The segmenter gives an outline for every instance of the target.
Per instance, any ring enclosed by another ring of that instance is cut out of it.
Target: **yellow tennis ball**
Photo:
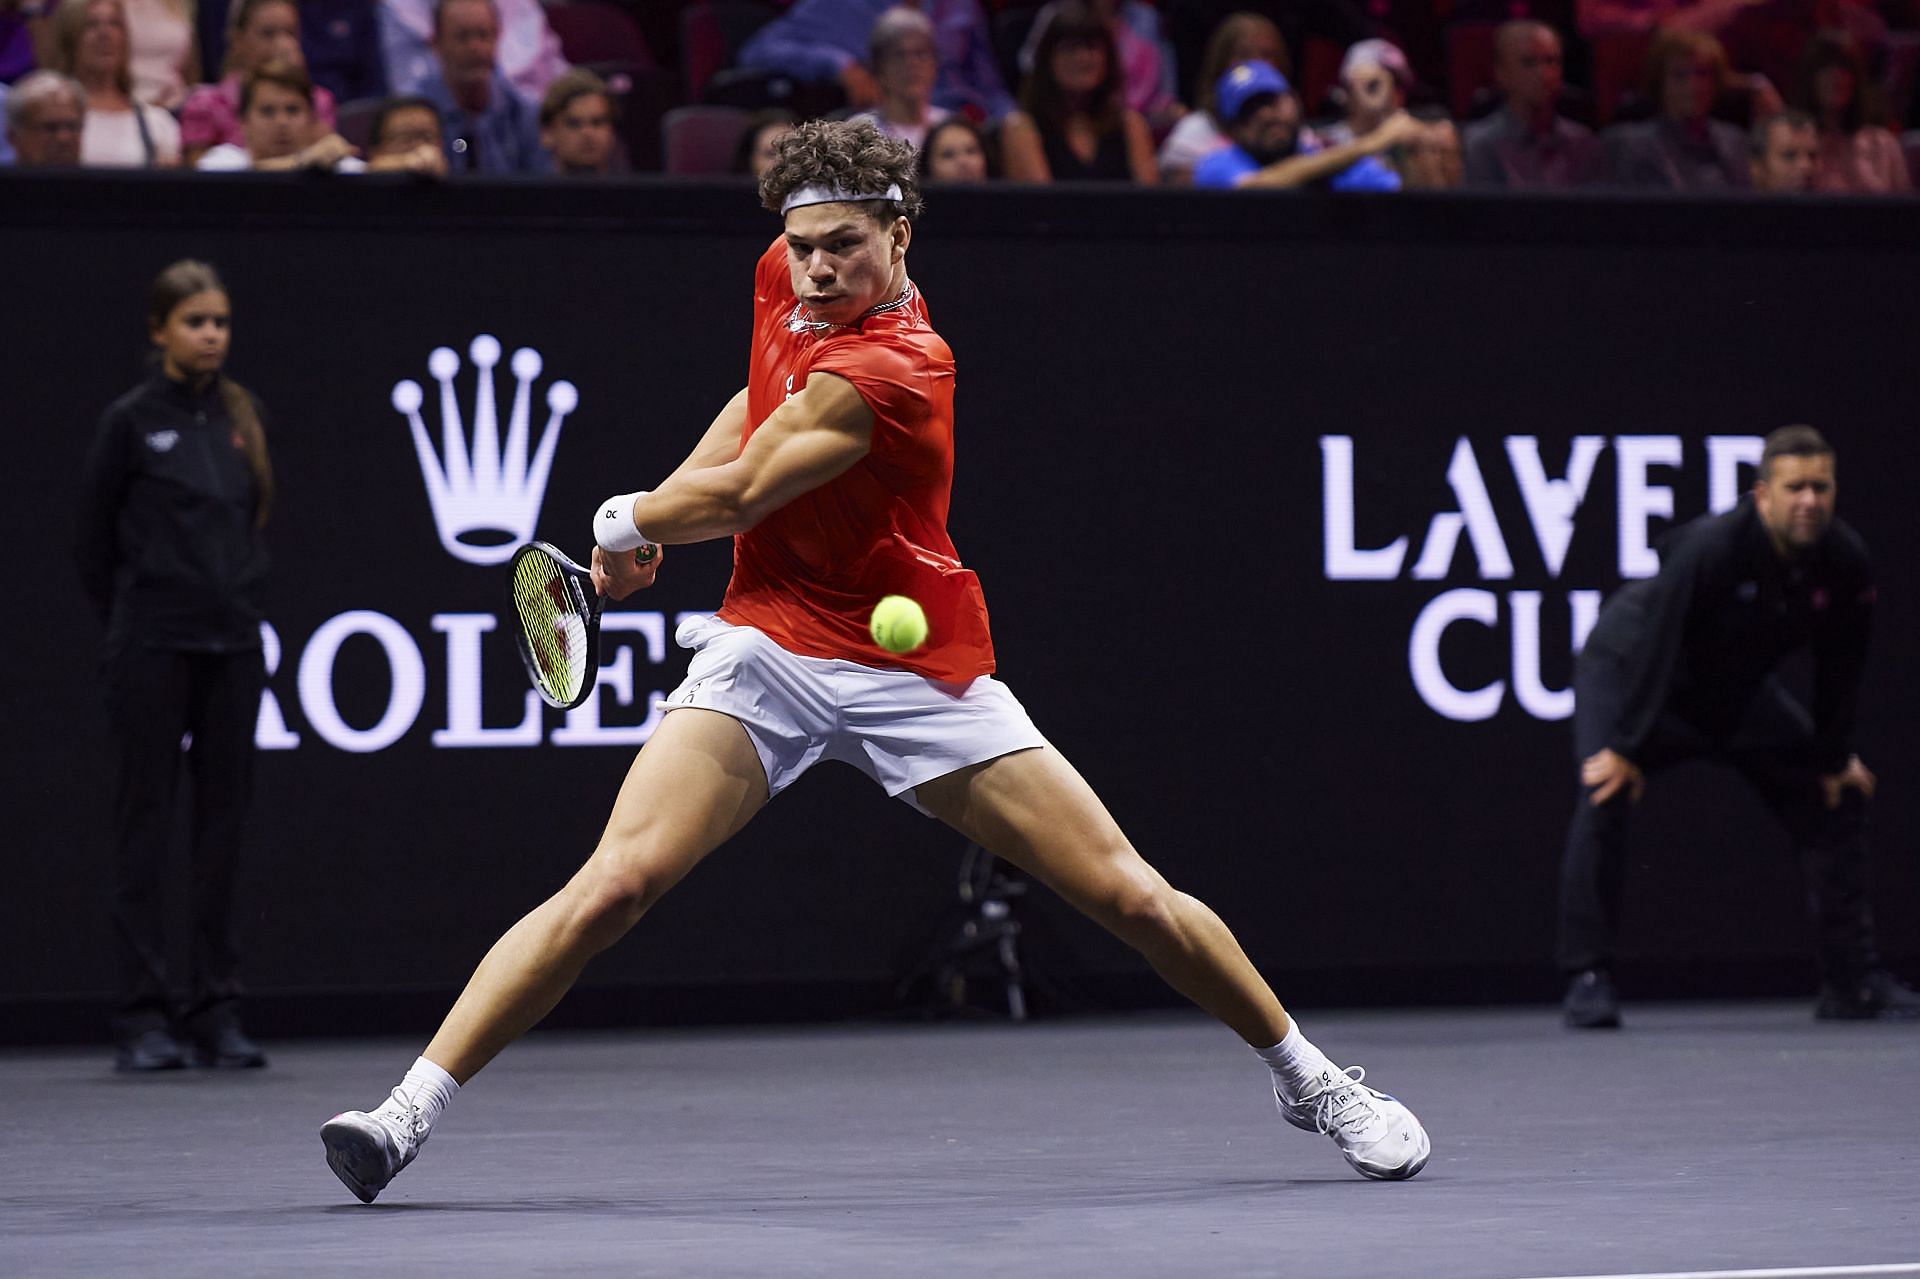
[[[901,595],[890,595],[881,599],[872,612],[869,629],[876,644],[890,653],[905,654],[925,644],[928,634],[928,623],[922,607],[912,599]]]

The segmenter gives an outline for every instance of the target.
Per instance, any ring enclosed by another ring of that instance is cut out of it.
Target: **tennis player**
[[[1238,1033],[1268,1066],[1280,1112],[1293,1125],[1329,1135],[1355,1170],[1378,1180],[1413,1177],[1430,1156],[1429,1137],[1403,1103],[1363,1085],[1364,1070],[1338,1067],[1302,1035],[1222,922],[1201,902],[1172,888],[1133,848],[1098,798],[997,679],[982,588],[959,560],[945,529],[952,468],[954,362],[905,266],[920,204],[912,150],[863,122],[814,122],[786,134],[759,191],[785,227],[757,264],[750,383],[724,407],[681,466],[652,490],[609,497],[595,511],[595,581],[616,599],[651,584],[665,556],[635,562],[638,548],[734,538],[734,573],[718,615],[684,622],[676,640],[694,651],[687,677],[625,780],[598,848],[564,888],[513,926],[489,952],[424,1053],[376,1110],[338,1115],[321,1128],[329,1165],[354,1194],[368,1203],[414,1158],[456,1090],[554,1007],[593,956],[618,940],[683,876],[817,761],[836,758],[1038,879],[1140,952],[1171,985]],[[890,593],[919,600],[931,622],[928,643],[906,656],[880,650],[866,630],[872,605]]]

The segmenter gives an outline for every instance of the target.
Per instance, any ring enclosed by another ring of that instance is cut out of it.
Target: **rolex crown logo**
[[[441,542],[450,555],[481,567],[506,563],[517,546],[532,538],[563,421],[578,405],[578,390],[567,380],[551,382],[544,396],[549,415],[537,446],[531,446],[530,418],[534,384],[544,366],[539,352],[523,346],[512,354],[509,367],[516,381],[504,443],[500,433],[494,373],[503,351],[497,338],[483,333],[472,340],[467,351],[475,372],[471,444],[454,385],[461,361],[454,350],[442,346],[430,352],[427,369],[439,386],[441,449],[436,452],[421,413],[426,396],[420,384],[408,378],[393,385],[391,405],[407,419]]]

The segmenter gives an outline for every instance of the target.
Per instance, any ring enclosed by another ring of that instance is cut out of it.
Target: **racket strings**
[[[535,668],[534,673],[549,701],[559,705],[572,701],[583,685],[587,662],[587,622],[563,569],[546,554],[523,555],[514,568],[513,597],[518,617]]]

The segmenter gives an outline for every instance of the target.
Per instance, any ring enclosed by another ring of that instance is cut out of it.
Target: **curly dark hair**
[[[888,223],[897,217],[918,218],[924,206],[916,173],[916,151],[910,144],[888,138],[868,120],[807,121],[782,137],[777,144],[777,160],[760,180],[759,191],[764,208],[778,212],[788,195],[805,186],[819,184],[851,191],[883,191],[897,183],[902,193],[900,200],[872,200],[859,203],[877,222]]]

